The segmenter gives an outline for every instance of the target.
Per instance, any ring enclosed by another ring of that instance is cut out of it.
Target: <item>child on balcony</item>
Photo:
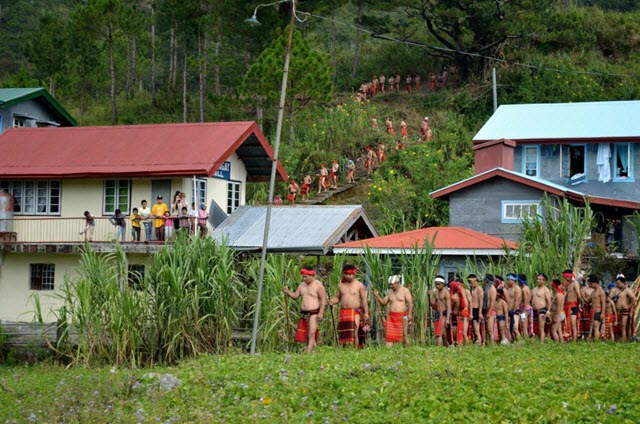
[[[190,231],[191,225],[191,216],[189,215],[187,207],[182,206],[180,213],[177,216],[179,224],[179,231],[183,231],[188,234],[192,231]]]
[[[126,227],[125,217],[122,213],[120,209],[116,209],[114,215],[109,218],[109,222],[116,227],[115,240],[120,239],[121,243],[125,241]]]
[[[130,217],[132,228],[131,227],[132,240],[136,242],[140,242],[141,230],[141,225],[142,217],[137,208],[133,208],[132,213]]]
[[[95,222],[94,218],[89,211],[85,211],[84,213],[85,221],[85,225],[84,229],[80,233],[80,235],[85,235],[84,240],[85,242],[89,241],[90,242],[92,241],[95,227]]]
[[[171,216],[169,211],[165,211],[164,216],[165,221],[164,230],[165,241],[169,241],[172,239],[174,231],[174,220],[173,222],[174,217]]]

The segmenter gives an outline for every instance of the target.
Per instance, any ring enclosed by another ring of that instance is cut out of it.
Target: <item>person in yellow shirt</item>
[[[163,196],[159,195],[161,196],[157,196],[157,203],[153,207],[151,213],[155,219],[154,220],[154,224],[156,239],[158,241],[165,241],[165,233],[164,229],[165,225],[165,220],[164,216],[168,209],[167,205],[163,202]]]
[[[130,218],[132,226],[131,231],[132,237],[132,241],[136,242],[140,242],[141,230],[141,224],[142,218],[137,208],[133,208]]]

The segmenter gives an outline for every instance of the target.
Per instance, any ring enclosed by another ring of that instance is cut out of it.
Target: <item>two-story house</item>
[[[100,252],[113,251],[114,227],[107,219],[119,208],[126,217],[145,200],[152,206],[160,195],[169,206],[176,192],[184,192],[189,205],[207,205],[213,226],[245,202],[247,183],[269,180],[272,162],[272,149],[255,122],[222,122],[215,123],[53,128],[12,128],[0,135],[0,188],[13,195],[13,211],[5,211],[0,222],[0,320],[29,320],[30,314],[20,315],[31,310],[28,299],[33,290],[49,292],[60,289],[66,275],[78,264],[78,254],[84,248],[85,238],[80,232],[84,229],[84,211],[90,211],[96,219],[91,247]],[[163,246],[160,242],[149,241],[133,242],[130,234],[131,222],[127,219],[126,241],[122,244],[131,271],[143,272],[150,256]],[[282,165],[278,164],[278,176],[281,181],[288,178]],[[45,307],[52,306],[52,298],[44,295]]]
[[[575,204],[584,204],[587,199],[600,219],[598,233],[608,234],[622,252],[637,252],[637,235],[625,218],[640,208],[640,189],[636,180],[640,181],[640,101],[614,101],[606,102],[512,105],[502,105],[474,137],[475,169],[472,177],[431,193],[433,198],[449,200],[449,225],[463,227],[516,241],[520,235],[520,224],[523,214],[538,213],[540,203],[545,193],[566,198]]]
[[[0,134],[9,128],[36,127],[56,127],[77,126],[76,122],[56,100],[43,88],[0,88]]]

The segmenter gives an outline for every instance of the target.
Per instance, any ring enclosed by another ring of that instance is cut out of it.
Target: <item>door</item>
[[[164,180],[152,180],[152,199],[149,200],[149,204],[152,205],[156,202],[157,196],[162,195],[165,203],[170,207],[172,201],[171,184],[172,180],[168,179]]]

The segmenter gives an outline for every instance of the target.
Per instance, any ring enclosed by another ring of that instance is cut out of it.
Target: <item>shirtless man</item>
[[[405,118],[403,118],[400,123],[401,135],[403,142],[407,143],[406,142],[408,135],[408,129],[407,124]]]
[[[291,179],[288,187],[289,193],[287,197],[291,205],[294,205],[298,193],[299,187],[295,181],[295,180]]]
[[[375,75],[374,74],[372,81],[372,88],[371,86],[372,91],[372,95],[375,96],[377,93],[379,86],[379,81],[377,76]]]
[[[345,264],[342,271],[343,275],[342,279],[337,288],[336,295],[329,300],[329,306],[340,303],[340,312],[338,324],[338,333],[340,342],[343,346],[350,345],[358,347],[358,330],[362,321],[368,321],[370,317],[369,314],[366,287],[354,277],[358,269],[353,265]]]
[[[315,278],[315,271],[309,267],[304,267],[301,271],[303,281],[294,292],[284,286],[283,291],[287,296],[295,300],[302,296],[300,318],[295,338],[296,342],[306,343],[306,353],[311,353],[317,345],[318,335],[318,324],[323,319],[323,315],[326,303],[326,292],[322,283]]]
[[[592,305],[588,302],[591,298],[593,290],[588,282],[588,277],[582,274],[579,278],[580,289],[581,295],[584,301],[579,318],[579,326],[578,330],[581,338],[585,340],[589,339],[592,335]]]
[[[381,92],[385,92],[385,85],[386,79],[384,75],[385,74],[381,74],[380,78],[379,79],[379,89]]]
[[[386,294],[384,298],[381,298],[378,291],[374,289],[373,293],[377,301],[383,306],[389,305],[387,309],[388,315],[385,326],[386,332],[386,346],[390,347],[395,343],[400,343],[404,341],[405,346],[409,346],[408,328],[411,323],[412,312],[413,306],[411,292],[403,286],[402,278],[399,274],[389,277],[388,282],[390,290]]]
[[[476,344],[482,345],[482,338],[480,330],[482,317],[480,313],[483,309],[483,291],[478,282],[478,277],[474,274],[470,274],[467,279],[471,288],[471,305],[472,315],[471,313],[473,330],[475,336]]]
[[[605,312],[606,312],[605,331],[605,337],[614,342],[615,340],[615,333],[614,329],[618,318],[616,308],[614,303],[611,297],[611,292],[607,293]],[[615,283],[610,283],[613,284],[615,287]],[[611,290],[611,287],[608,288]]]
[[[592,316],[591,314],[592,330],[591,328],[592,334],[594,340],[600,340],[600,332],[603,320],[605,316],[606,296],[599,284],[599,278],[595,275],[591,275],[587,277],[587,282],[592,290],[589,298],[587,299],[591,306]]]
[[[510,332],[514,341],[517,341],[521,339],[520,324],[522,309],[521,311],[522,297],[522,290],[517,283],[517,276],[514,272],[507,275],[507,301],[509,308],[509,314],[510,322],[509,320]]]
[[[506,319],[509,307],[507,302],[504,290],[505,289],[499,288],[496,291],[497,296],[495,304],[496,316],[497,321],[498,319],[498,325],[502,344],[509,344],[509,341],[507,331]]]
[[[367,173],[369,176],[372,172],[373,167],[376,154],[371,147],[372,146],[368,146],[367,149],[367,155],[365,161],[366,166],[364,167],[367,169]]]
[[[420,88],[421,84],[421,78],[419,74],[416,74],[414,78],[415,84],[415,88],[417,92]]]
[[[381,142],[378,143],[377,159],[379,164],[382,164],[386,159],[385,152],[386,146]]]
[[[553,279],[551,284],[554,295],[552,304],[551,305],[551,316],[552,324],[551,333],[554,341],[561,343],[564,341],[562,328],[563,326],[563,322],[567,319],[565,311],[565,295],[559,280]]]
[[[327,185],[328,171],[323,163],[321,165],[319,183],[318,190],[318,194],[320,194],[324,188],[324,191],[328,191]]]
[[[624,343],[629,340],[629,336],[632,331],[631,325],[633,324],[632,315],[635,311],[636,301],[632,291],[628,286],[626,278],[622,275],[618,275],[616,279],[616,283],[619,293],[612,299],[615,303],[618,314],[620,318],[621,339]]]
[[[434,330],[437,346],[443,346],[443,333],[448,325],[450,324],[451,310],[451,299],[449,293],[445,288],[445,280],[443,276],[439,275],[434,278],[435,288],[430,294],[429,301],[434,311]]]
[[[375,128],[373,129],[377,130],[379,129],[379,125],[376,117],[372,117],[372,128]]]
[[[405,79],[405,89],[410,95],[411,91],[411,88],[412,78],[410,74],[408,73],[407,72]]]
[[[387,129],[387,133],[393,136],[395,133],[393,126],[393,123],[391,117],[387,117],[386,121],[385,122]]]
[[[527,278],[525,274],[518,274],[518,282],[520,285],[522,292],[522,307],[521,309],[524,315],[523,324],[523,334],[525,338],[529,338],[533,334],[530,334],[532,321],[532,313],[533,311],[531,305],[531,292],[528,286]]]
[[[464,320],[469,317],[469,313],[468,304],[465,297],[462,284],[459,281],[455,280],[449,283],[451,303],[451,326],[453,341],[455,345],[460,346],[468,343],[467,334],[464,333]]]
[[[465,299],[467,307],[467,313],[463,317],[463,332],[465,339],[465,344],[472,344],[472,338],[469,333],[469,328],[470,324],[471,312],[472,296],[470,290],[463,286],[464,299]],[[457,277],[456,281],[463,285],[463,280]]]
[[[356,165],[354,161],[350,159],[347,162],[347,172],[346,179],[347,183],[354,183],[355,179],[354,174],[356,169]]]
[[[393,75],[391,75],[388,80],[389,86],[389,93],[392,93],[394,89],[395,85],[395,80]]]
[[[334,160],[333,163],[330,175],[330,180],[331,188],[337,188],[338,186],[338,175],[339,165],[337,160]]]
[[[532,290],[532,303],[533,313],[534,329],[537,328],[541,343],[545,341],[545,326],[546,320],[551,308],[551,293],[546,285],[547,281],[547,276],[541,272],[536,278],[536,282],[537,286]]]
[[[565,325],[566,333],[570,335],[573,342],[577,342],[578,338],[578,319],[579,305],[585,302],[584,301],[581,296],[580,287],[571,269],[566,269],[562,275],[563,279],[562,284],[566,292],[564,305],[566,321]]]
[[[483,297],[483,312],[486,332],[485,341],[489,339],[489,344],[493,344],[495,340],[494,329],[496,314],[495,305],[497,293],[496,287],[494,285],[494,277],[490,274],[486,274],[484,280],[484,285],[485,285]]]
[[[308,201],[309,197],[309,195],[313,181],[310,175],[306,174],[303,181],[303,185],[301,189],[302,200],[304,201]]]

